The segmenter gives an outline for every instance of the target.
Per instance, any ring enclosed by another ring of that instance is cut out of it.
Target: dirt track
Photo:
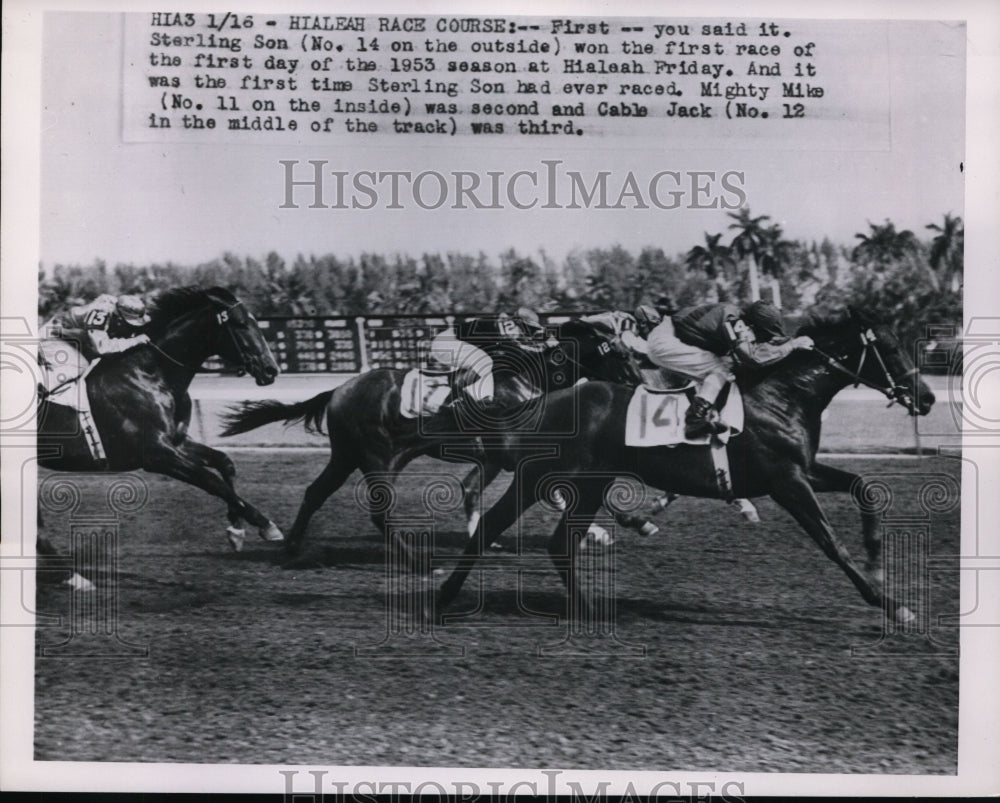
[[[588,633],[555,618],[565,607],[563,591],[544,550],[556,516],[536,509],[524,521],[520,576],[509,551],[482,574],[482,595],[474,573],[453,608],[470,616],[423,633],[396,626],[397,586],[388,587],[382,541],[345,486],[317,515],[310,531],[313,568],[283,569],[281,550],[249,535],[244,553],[230,553],[224,539],[224,506],[194,489],[160,477],[139,474],[148,485],[149,503],[121,519],[118,576],[96,578],[115,592],[121,639],[149,650],[143,657],[37,657],[35,758],[49,760],[264,763],[810,772],[945,773],[956,772],[958,683],[957,629],[937,626],[937,615],[958,612],[958,561],[935,563],[923,594],[931,636],[888,634],[881,643],[883,620],[783,511],[761,499],[762,526],[748,527],[721,503],[682,499],[657,519],[664,532],[653,539],[620,532],[613,552],[590,552],[591,575],[610,614]],[[236,456],[242,493],[286,527],[293,517],[303,489],[320,467],[316,454],[242,453]],[[887,478],[903,514],[920,514],[916,491],[931,473],[959,477],[959,460],[933,458],[920,461],[838,460],[836,465]],[[930,515],[930,553],[935,557],[959,554],[959,513],[956,509]],[[862,558],[857,512],[846,497],[827,496],[823,505],[853,555]],[[460,516],[450,511],[434,519],[435,555],[456,554],[462,540]],[[75,477],[84,494],[79,515],[105,513],[108,477]],[[408,512],[419,513],[420,471],[454,473],[442,464],[420,462],[401,487]],[[40,585],[38,611],[69,614],[67,590]],[[70,515],[49,513],[44,531],[66,551]],[[51,649],[71,636],[65,624],[38,629],[37,645]],[[111,640],[77,635],[62,651],[81,646],[107,654]]]

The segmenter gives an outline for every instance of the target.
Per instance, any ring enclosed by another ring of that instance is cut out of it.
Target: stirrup
[[[691,440],[700,438],[706,435],[716,435],[724,433],[728,430],[728,426],[721,421],[716,411],[712,410],[716,415],[713,417],[707,416],[703,418],[693,418],[685,421],[685,428],[684,432],[685,438]]]
[[[686,440],[697,440],[703,437],[720,434],[728,429],[724,425],[716,424],[706,421],[696,422],[685,425],[684,435]]]

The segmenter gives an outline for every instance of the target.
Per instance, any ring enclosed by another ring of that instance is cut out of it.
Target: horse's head
[[[253,376],[258,385],[269,385],[275,380],[279,370],[268,345],[259,328],[256,320],[243,303],[225,288],[215,287],[207,289],[184,288],[168,291],[156,300],[153,311],[153,320],[149,328],[154,331],[159,330],[166,334],[174,330],[183,330],[210,355],[214,354]]]
[[[854,381],[855,385],[862,383],[883,393],[894,403],[902,404],[911,415],[927,415],[934,404],[934,394],[921,377],[913,361],[902,347],[891,328],[859,310],[848,308],[845,312],[831,317],[811,319],[799,331],[799,335],[807,335],[814,340],[817,354],[835,370]]]
[[[587,378],[634,386],[641,384],[641,375],[631,352],[614,330],[602,323],[578,320],[570,320],[560,326],[558,336],[563,354],[575,363],[580,373]]]
[[[223,359],[232,363],[251,374],[258,385],[268,385],[274,382],[279,370],[275,360],[254,316],[243,303],[227,290],[216,287],[205,291],[215,308],[215,321],[217,325],[216,354]]]

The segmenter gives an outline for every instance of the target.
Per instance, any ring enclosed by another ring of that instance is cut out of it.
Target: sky
[[[861,148],[845,147],[834,132],[808,148],[793,138],[757,144],[748,139],[699,149],[697,138],[641,135],[579,141],[517,140],[486,148],[468,136],[439,145],[387,137],[372,141],[339,137],[335,143],[265,145],[122,142],[123,23],[120,14],[49,14],[43,28],[40,262],[46,270],[56,264],[203,262],[227,252],[259,258],[272,250],[290,260],[299,254],[420,253],[458,251],[495,254],[512,247],[525,254],[543,250],[557,259],[573,249],[621,244],[637,253],[644,246],[662,247],[669,255],[682,252],[730,224],[725,211],[698,209],[641,209],[427,210],[412,205],[402,210],[284,209],[284,169],[280,160],[326,160],[331,170],[404,170],[422,172],[544,170],[542,160],[559,159],[563,170],[577,170],[589,180],[600,170],[611,171],[610,185],[617,188],[631,170],[642,187],[659,170],[740,172],[749,210],[781,224],[787,237],[851,244],[855,234],[887,218],[927,239],[926,224],[963,212],[965,30],[957,23],[895,21],[857,29],[857,36],[827,38],[828,48],[841,47],[855,66],[850,77],[861,94],[888,98],[886,138]]]

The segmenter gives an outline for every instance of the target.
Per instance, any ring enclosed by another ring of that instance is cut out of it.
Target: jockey
[[[470,336],[471,326],[475,319],[451,326],[440,332],[432,339],[423,370],[433,374],[448,374],[462,370],[470,370],[475,378],[464,390],[476,401],[485,401],[491,399],[494,392],[493,369],[493,360],[486,352],[466,339]]]
[[[649,333],[660,321],[661,317],[656,310],[646,305],[640,305],[633,314],[615,310],[581,317],[581,321],[602,325],[610,330],[635,354],[640,357],[645,357],[648,353],[648,346],[645,339]]]
[[[519,347],[527,351],[542,351],[548,346],[545,328],[536,312],[528,307],[522,306],[517,311],[514,316],[509,316],[502,312],[498,317],[498,328],[501,333],[516,341]]]
[[[736,366],[758,368],[776,363],[798,349],[807,350],[814,346],[810,337],[787,338],[784,333],[781,314],[773,305],[759,301],[744,309],[729,303],[708,304],[679,311],[672,317],[666,317],[651,333],[648,339],[648,356],[655,365],[699,381],[701,385],[688,410],[685,420],[685,438],[696,438],[726,430],[713,406],[723,387],[734,378],[733,371]]]
[[[525,351],[541,351],[547,347],[546,332],[536,312],[526,307],[520,307],[514,317],[503,311],[494,318],[475,318],[463,320],[436,335],[432,341],[424,370],[433,373],[448,373],[464,369],[470,370],[477,378],[464,390],[476,401],[487,401],[494,395],[493,360],[480,346],[492,342],[509,340]]]
[[[49,389],[77,378],[92,369],[101,357],[111,354],[120,353],[149,342],[149,337],[141,331],[149,321],[144,302],[135,295],[123,295],[117,298],[104,294],[88,304],[71,308],[66,312],[55,317],[42,327],[41,340],[42,360],[50,372],[59,367],[58,383],[50,384]]]

